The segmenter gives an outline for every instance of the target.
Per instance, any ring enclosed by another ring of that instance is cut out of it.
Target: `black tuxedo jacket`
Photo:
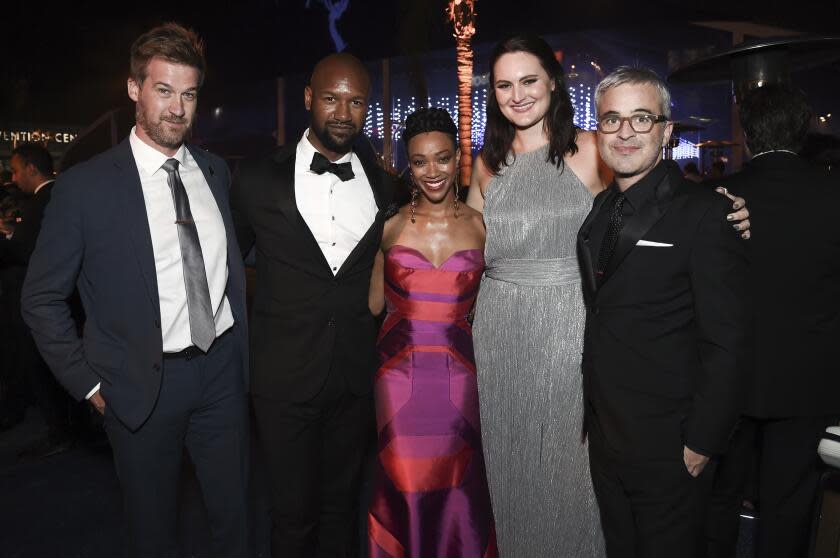
[[[840,414],[840,223],[837,218],[840,205],[840,179],[830,176],[826,170],[812,166],[796,155],[779,152],[760,156],[751,161],[743,171],[725,179],[721,184],[749,201],[753,235],[747,244],[750,267],[749,289],[753,300],[752,332],[754,336],[751,372],[745,407],[746,414],[762,418],[831,415]]]
[[[295,198],[294,174],[296,143],[278,148],[266,156],[240,161],[234,177],[230,203],[243,256],[255,245],[257,277],[251,320],[251,341],[252,391],[254,395],[280,400],[305,401],[317,393],[331,371],[342,375],[351,391],[358,394],[370,393],[377,364],[375,350],[376,326],[368,306],[368,294],[373,262],[380,245],[384,215],[394,193],[391,177],[374,163],[360,157],[379,209],[375,221],[334,276],[318,244],[298,210]]]
[[[5,236],[0,236],[0,265],[19,265],[24,266],[28,264],[30,256],[34,250],[46,206],[50,199],[54,182],[49,182],[34,194],[23,199],[20,205],[20,220],[16,223],[13,234],[11,239],[6,239]]]
[[[130,429],[137,430],[152,412],[160,389],[162,352],[159,296],[152,243],[140,178],[128,139],[116,147],[59,175],[53,189],[23,287],[22,304],[24,319],[31,329],[40,352],[61,384],[77,399],[84,398],[96,384],[101,382],[101,393],[112,412]],[[229,169],[223,160],[202,150],[188,146],[189,151],[201,169],[217,203],[227,232],[228,248],[228,280],[226,291],[235,322],[232,333],[242,353],[241,365],[231,370],[232,375],[247,371],[247,332],[244,290],[244,269],[234,233],[228,202]],[[83,336],[79,337],[67,300],[77,286],[86,316]]]
[[[611,188],[599,194],[578,235],[578,251],[587,311],[583,371],[587,404],[586,421],[591,437],[624,458],[682,458],[683,444],[703,454],[723,453],[740,411],[746,326],[745,286],[747,269],[744,243],[725,218],[730,206],[725,197],[684,179],[675,164],[665,160],[668,169],[652,197],[623,228],[601,286],[597,288],[589,244],[592,222],[603,204],[611,204],[616,191]],[[642,240],[671,245],[660,247],[636,245]]]

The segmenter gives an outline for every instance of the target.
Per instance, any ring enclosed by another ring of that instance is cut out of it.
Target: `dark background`
[[[218,3],[189,1],[117,3],[75,2],[27,2],[16,0],[2,6],[4,58],[0,63],[0,129],[19,127],[85,127],[109,109],[131,106],[126,95],[129,45],[140,33],[164,21],[177,21],[198,31],[205,39],[208,70],[201,98],[195,141],[208,147],[232,151],[218,141],[237,142],[247,152],[251,145],[271,145],[277,118],[276,77],[286,76],[287,139],[294,139],[306,122],[302,107],[302,87],[314,62],[335,49],[327,27],[328,13],[319,0],[275,0],[246,0]],[[487,71],[486,57],[494,41],[517,32],[530,31],[553,37],[552,45],[580,59],[588,57],[604,62],[607,73],[618,63],[640,63],[668,73],[668,57],[696,49],[722,49],[731,46],[731,34],[692,26],[689,22],[734,20],[775,26],[810,33],[840,35],[840,0],[705,1],[651,0],[639,2],[608,0],[582,0],[578,2],[477,0],[476,75]],[[446,0],[351,0],[337,26],[349,49],[372,66],[376,86],[379,59],[395,56],[396,69],[392,81],[396,93],[412,94],[417,84],[411,81],[412,64],[419,63],[431,92],[444,86],[454,94],[454,72],[446,67],[454,63],[454,39],[445,15]],[[711,112],[718,124],[701,139],[728,139],[729,98],[727,85],[705,87],[675,87],[676,113],[686,106],[686,113]],[[803,89],[813,94],[818,113],[840,111],[840,106],[832,107],[840,81],[840,66],[836,65],[802,78]],[[224,118],[212,117],[216,107],[224,108]]]

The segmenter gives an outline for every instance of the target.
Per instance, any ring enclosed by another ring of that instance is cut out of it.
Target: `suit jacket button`
[[[335,321],[334,319],[330,319],[328,322],[328,326],[330,327],[334,327],[335,325]]]
[[[156,363],[155,363],[152,368],[156,371],[159,371],[160,369],[160,364]]]

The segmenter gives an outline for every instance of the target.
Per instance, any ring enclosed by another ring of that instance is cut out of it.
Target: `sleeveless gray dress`
[[[487,234],[485,251],[486,269],[478,296],[473,333],[477,368],[483,445],[501,558],[534,558],[545,557],[585,558],[605,556],[596,500],[591,487],[586,446],[581,441],[583,414],[581,360],[585,314],[575,247],[577,231],[592,206],[592,196],[577,176],[569,169],[558,168],[546,161],[547,147],[519,155],[486,187],[484,213]]]

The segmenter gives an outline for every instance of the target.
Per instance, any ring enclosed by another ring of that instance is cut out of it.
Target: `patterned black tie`
[[[600,247],[596,276],[599,284],[604,280],[606,270],[615,250],[616,245],[619,234],[622,227],[623,209],[623,205],[626,199],[624,193],[619,193],[614,200],[612,209],[609,216],[608,226]]]
[[[355,176],[350,162],[337,164],[329,161],[326,157],[319,152],[315,152],[310,167],[311,171],[319,175],[329,172],[337,176],[342,181],[352,180]]]
[[[194,345],[206,353],[216,338],[215,326],[203,257],[196,226],[192,216],[188,197],[178,171],[179,161],[175,159],[169,159],[161,166],[167,173],[176,213],[176,219],[187,299],[191,338]]]

